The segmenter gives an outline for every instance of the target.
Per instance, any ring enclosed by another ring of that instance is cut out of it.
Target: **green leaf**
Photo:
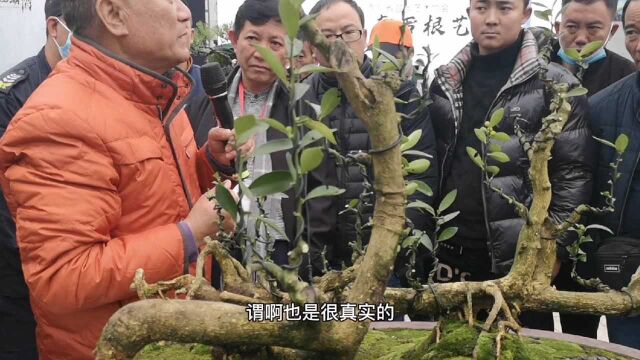
[[[286,127],[279,121],[275,119],[269,118],[262,120],[265,122],[272,128],[290,137],[290,134]]]
[[[379,48],[376,49],[376,50],[393,65],[394,69],[397,70],[401,69],[401,65],[398,59],[394,57],[394,56],[383,50]]]
[[[576,61],[581,61],[581,56],[577,49],[575,48],[570,48],[565,50],[566,55],[570,57],[572,59]]]
[[[312,130],[306,133],[303,137],[299,144],[301,148],[303,148],[319,140],[324,139],[324,137],[318,131]]]
[[[433,245],[431,240],[427,233],[423,233],[420,238],[420,244],[421,244],[427,248],[430,252],[433,252]]]
[[[546,10],[536,10],[534,11],[534,15],[538,18],[547,22],[549,22],[552,14],[551,8]]]
[[[409,182],[405,184],[405,188],[404,193],[406,196],[410,196],[414,194],[418,189],[418,184],[411,182]]]
[[[283,65],[280,60],[271,49],[266,48],[260,45],[254,45],[256,49],[271,69],[282,82],[288,87],[289,84],[286,71]]]
[[[266,122],[262,121],[258,121],[254,115],[246,115],[240,117],[235,120],[234,127],[236,135],[236,142],[237,146],[240,146],[250,139],[254,134],[267,130],[270,125]]]
[[[490,146],[488,147],[490,152],[502,152],[502,146],[498,144],[494,143],[488,145]]]
[[[620,154],[624,153],[627,148],[629,144],[629,139],[626,134],[620,134],[616,140],[615,145],[615,147],[616,151]]]
[[[496,132],[495,134],[491,135],[491,137],[493,140],[505,143],[509,141],[511,139],[509,135],[507,133],[501,132]]]
[[[330,88],[323,96],[321,102],[321,112],[317,120],[321,120],[332,113],[340,103],[341,95],[340,91],[336,88]]]
[[[426,211],[433,216],[435,216],[435,212],[432,206],[431,206],[423,201],[417,200],[407,204],[406,208],[409,209],[421,209]]]
[[[530,2],[531,5],[535,5],[539,7],[541,7],[545,9],[548,9],[548,6],[539,2],[535,2],[534,1]]]
[[[573,97],[586,95],[588,92],[589,91],[585,88],[581,86],[579,86],[569,91],[566,96],[569,97]]]
[[[315,64],[308,64],[296,70],[297,75],[298,74],[309,73],[328,73],[337,71],[335,69],[317,65]]]
[[[357,207],[359,205],[360,201],[359,199],[352,199],[346,207],[349,208],[353,209]]]
[[[221,207],[229,213],[234,221],[236,221],[238,212],[238,206],[235,200],[227,188],[219,182],[216,186],[216,200]]]
[[[586,227],[587,230],[591,229],[595,229],[604,231],[609,233],[612,235],[614,235],[613,231],[611,230],[607,227],[602,225],[597,224],[593,224]]]
[[[473,162],[482,169],[484,168],[484,163],[482,159],[480,157],[476,149],[475,149],[471,147],[466,147],[467,153],[470,157]]]
[[[426,159],[418,159],[409,163],[405,170],[409,173],[412,174],[421,174],[427,171],[430,166],[430,161]]]
[[[591,42],[584,46],[580,52],[580,56],[581,58],[585,58],[593,54],[597,51],[601,49],[604,43],[603,41],[599,40],[597,41]]]
[[[319,133],[331,143],[337,146],[337,143],[332,130],[323,123],[319,121],[311,120],[309,117],[308,120],[304,121],[304,126]]]
[[[437,214],[439,215],[445,211],[453,204],[456,199],[457,195],[457,189],[453,190],[447,194],[441,202],[438,208]]]
[[[378,34],[376,34],[373,45],[372,49],[371,47],[372,53],[372,61],[374,65],[374,68],[377,68],[379,57],[380,54],[378,50],[380,47],[380,39]]]
[[[420,240],[420,237],[413,235],[414,236],[409,236],[404,239],[401,245],[402,248],[406,248],[416,243]]]
[[[287,57],[289,58],[297,56],[302,52],[304,45],[304,43],[300,40],[296,38],[294,38],[293,44],[288,36],[285,39],[285,45],[287,52]]]
[[[500,170],[501,169],[496,166],[487,166],[486,169],[486,171],[494,176],[498,174]]]
[[[474,129],[475,134],[478,139],[484,144],[487,144],[487,138],[486,133],[484,128],[477,128],[479,129]]]
[[[438,236],[437,241],[439,242],[448,240],[452,238],[458,232],[458,228],[456,227],[449,227],[442,231]]]
[[[287,138],[282,138],[284,139],[279,139],[270,141],[256,148],[254,156],[271,154],[272,153],[287,150],[293,148],[293,144],[291,140]]]
[[[285,231],[275,223],[272,219],[266,218],[262,216],[259,216],[256,220],[256,227],[259,226],[259,222],[263,223],[268,227],[272,229],[278,233],[279,235],[283,237],[283,239],[289,240],[287,236]]]
[[[439,224],[443,224],[452,220],[457,217],[460,213],[460,211],[456,211],[456,212],[451,213],[444,216],[440,218]]]
[[[378,68],[379,73],[387,72],[396,71],[398,70],[396,66],[391,62],[383,62],[379,69]]]
[[[422,136],[422,131],[423,130],[419,129],[410,134],[406,139],[407,139],[400,147],[400,151],[403,152],[412,149],[418,142]]]
[[[302,98],[310,88],[310,85],[306,83],[296,83],[295,86],[295,99],[294,99],[296,102]]]
[[[617,147],[614,144],[606,140],[598,138],[594,136],[593,138],[598,142],[602,144],[615,149]]]
[[[504,117],[505,112],[504,108],[499,108],[492,113],[489,123],[489,128],[493,128],[500,124]]]
[[[424,182],[423,181],[415,180],[410,181],[418,184],[418,188],[417,190],[427,196],[433,196],[433,192],[430,186]]]
[[[300,161],[301,173],[305,174],[310,172],[317,168],[322,162],[324,158],[324,153],[322,147],[314,147],[306,149],[302,152]]]
[[[510,161],[510,159],[507,154],[506,154],[503,152],[491,152],[493,153],[489,153],[488,156],[501,163],[506,163]]]
[[[408,150],[403,152],[403,155],[410,156],[422,157],[431,159],[433,156],[423,152],[415,150]]]
[[[250,199],[255,200],[255,197],[251,191],[248,187],[243,181],[239,181],[238,184],[243,195],[249,198]]]
[[[250,191],[257,197],[267,196],[273,194],[285,192],[291,188],[293,181],[290,171],[273,171],[263,175],[256,179],[249,187]]]
[[[316,188],[307,194],[304,201],[306,201],[317,198],[322,197],[327,197],[338,196],[344,193],[346,190],[331,186],[324,186],[324,185]],[[356,200],[358,199],[353,199]]]
[[[305,100],[305,103],[314,110],[315,116],[317,117],[319,116],[321,112],[321,109],[320,105],[313,103],[307,100]]]
[[[281,21],[288,34],[289,38],[295,38],[297,35],[299,30],[300,10],[297,1],[285,0],[279,0],[279,12]]]

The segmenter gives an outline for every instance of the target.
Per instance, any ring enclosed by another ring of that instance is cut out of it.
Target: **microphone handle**
[[[233,129],[234,125],[234,116],[231,108],[228,103],[226,93],[223,95],[215,97],[210,97],[214,110],[215,115],[219,122],[221,127],[227,129]]]

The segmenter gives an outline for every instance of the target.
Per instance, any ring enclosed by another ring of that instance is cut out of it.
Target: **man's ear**
[[[470,16],[470,7],[467,7],[466,10],[467,15]]]
[[[525,14],[524,23],[523,21],[522,25],[526,24],[527,20],[528,22],[532,14],[532,10],[533,11],[531,7],[526,7],[528,8],[524,9],[524,16]]]
[[[229,30],[228,33],[228,37],[231,42],[232,46],[235,48],[237,45],[238,39],[238,35],[240,35],[236,33],[235,30]]]
[[[46,21],[46,26],[47,32],[50,37],[55,38],[57,35],[57,27],[58,21],[53,17],[48,17]]]
[[[614,23],[611,29],[610,36],[611,37],[613,37],[619,28],[619,23]]]
[[[560,34],[560,29],[561,23],[558,21],[557,20],[554,24],[554,27],[556,34]]]
[[[129,30],[127,24],[127,8],[126,1],[120,0],[96,0],[96,11],[97,15],[105,29],[113,35],[116,36],[125,36],[129,34]]]

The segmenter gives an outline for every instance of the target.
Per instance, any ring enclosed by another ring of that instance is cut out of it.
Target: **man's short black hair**
[[[233,28],[236,34],[239,34],[247,21],[256,26],[260,26],[265,24],[272,20],[279,22],[281,22],[279,11],[279,0],[246,0],[239,8],[236,14]]]
[[[46,18],[53,17],[58,17],[58,18],[62,17],[63,12],[62,11],[62,5],[61,0],[46,0],[45,5],[45,10],[44,8]]]
[[[351,0],[319,0],[313,7],[310,12],[311,16],[319,13],[323,10],[337,3],[342,2],[346,3],[354,9],[357,13],[361,21],[361,25],[364,29],[365,25],[365,20],[363,11],[355,1]]]
[[[60,0],[62,3],[62,13],[66,24],[75,34],[82,35],[86,35],[86,31],[95,23],[97,18],[96,7],[96,0]]]
[[[631,3],[639,0],[627,0],[624,5],[623,8],[622,15],[622,19],[623,27],[625,24],[625,19],[627,10],[630,4]]]
[[[571,3],[578,3],[586,5],[590,5],[601,1],[604,2],[607,8],[608,9],[612,19],[614,18],[617,11],[617,0],[562,0],[562,8],[564,9],[565,6]]]
[[[531,0],[523,0],[524,2],[524,7],[525,9],[529,7],[530,1]],[[471,3],[472,0],[470,0]]]

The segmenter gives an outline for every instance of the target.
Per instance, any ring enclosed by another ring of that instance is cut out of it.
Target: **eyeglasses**
[[[356,41],[360,39],[363,33],[363,30],[347,30],[342,33],[338,34],[327,33],[323,34],[328,40],[333,41],[334,41],[339,38],[346,42],[352,42]]]

